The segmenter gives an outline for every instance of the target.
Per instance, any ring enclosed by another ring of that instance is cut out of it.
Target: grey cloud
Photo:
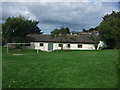
[[[9,16],[17,16],[22,15],[27,19],[38,20],[40,21],[39,26],[45,33],[50,33],[50,31],[57,27],[63,26],[67,26],[71,28],[73,30],[82,30],[84,28],[88,29],[89,28],[97,26],[102,21],[102,17],[107,13],[109,13],[113,10],[117,10],[115,6],[113,4],[97,2],[65,2],[61,3],[49,2],[31,2],[26,3],[22,2],[17,3],[13,2],[14,3],[3,3],[2,12],[2,19],[4,20]]]

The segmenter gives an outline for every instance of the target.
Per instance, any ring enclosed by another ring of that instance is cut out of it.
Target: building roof
[[[56,37],[53,38],[51,35],[39,34],[28,34],[26,38],[27,41],[32,42],[61,42],[65,43],[63,42],[72,43],[93,43],[93,42],[89,37],[89,35],[67,35],[67,37],[66,38],[62,37],[64,38]]]

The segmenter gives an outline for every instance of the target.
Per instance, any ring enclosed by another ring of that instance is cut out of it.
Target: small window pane
[[[40,46],[43,46],[43,43],[40,43]]]
[[[62,47],[63,45],[64,44],[59,44],[59,47]]]
[[[79,43],[78,48],[82,48],[82,45],[80,44]]]
[[[70,44],[68,44],[67,47],[70,48]]]

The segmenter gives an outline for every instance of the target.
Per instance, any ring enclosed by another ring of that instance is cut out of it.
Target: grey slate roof
[[[66,38],[62,37],[64,38],[57,37],[53,38],[51,35],[39,34],[28,34],[26,38],[28,40],[26,41],[33,42],[60,42],[65,43],[63,42],[72,43],[93,43],[93,42],[89,37],[89,35],[67,35],[67,37]]]

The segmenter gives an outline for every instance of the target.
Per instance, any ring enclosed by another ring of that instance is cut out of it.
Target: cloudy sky
[[[45,33],[43,34],[48,34],[53,30],[62,26],[67,27],[69,27],[71,31],[80,31],[85,28],[86,29],[87,29],[98,26],[101,21],[102,21],[102,17],[106,14],[108,14],[112,12],[114,9],[114,11],[118,11],[118,2],[2,2],[2,20],[0,20],[0,22],[5,22],[6,18],[10,16],[16,16],[14,17],[21,15],[25,17],[26,19],[35,20],[39,21],[39,26],[42,30]]]

